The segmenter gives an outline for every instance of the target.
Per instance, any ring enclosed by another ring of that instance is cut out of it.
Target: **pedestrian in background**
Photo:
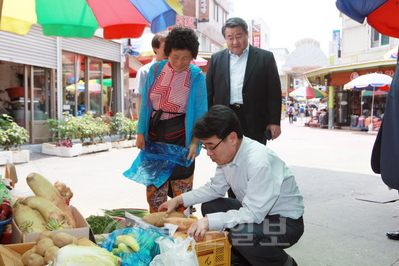
[[[280,123],[281,115],[281,86],[277,66],[272,52],[257,48],[249,44],[248,39],[248,27],[246,22],[242,18],[234,17],[227,20],[225,24],[222,28],[222,33],[228,48],[212,55],[206,76],[208,93],[208,101],[209,107],[218,104],[222,104],[228,106],[234,110],[240,121],[244,135],[265,144],[267,140],[264,133],[269,128],[271,132],[272,139],[276,139],[281,133]]]
[[[166,32],[163,32],[155,34],[151,42],[152,48],[155,54],[155,58],[153,58],[151,62],[139,68],[136,75],[136,88],[134,94],[135,92],[136,102],[136,107],[137,117],[139,117],[139,115],[141,104],[141,97],[142,99],[141,93],[148,75],[149,70],[152,65],[156,62],[158,62],[167,59],[167,58],[164,53],[164,45],[167,34]]]
[[[295,109],[292,103],[291,103],[287,110],[288,115],[289,119],[289,124],[293,124],[294,118],[293,120],[295,113]]]
[[[161,142],[183,146],[189,149],[187,160],[193,161],[190,167],[177,165],[166,182],[158,188],[153,185],[147,186],[147,198],[150,208],[150,212],[157,212],[160,204],[166,201],[168,196],[174,197],[188,191],[192,190],[195,159],[201,149],[198,139],[192,136],[192,129],[195,121],[207,111],[207,97],[205,77],[201,69],[189,63],[197,56],[199,44],[197,36],[193,30],[188,28],[178,27],[172,30],[166,38],[164,51],[169,60],[155,63],[151,66],[142,94],[142,103],[138,124],[136,144],[137,148],[145,150],[145,141]],[[181,208],[176,211],[183,212],[185,208]]]
[[[303,105],[301,105],[299,109],[299,113],[301,120],[302,122],[303,120],[304,115],[305,117],[305,109]]]

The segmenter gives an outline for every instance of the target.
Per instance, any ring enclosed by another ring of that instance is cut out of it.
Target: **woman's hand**
[[[145,150],[145,141],[144,134],[140,133],[137,134],[136,142],[136,146],[138,149]]]
[[[198,144],[199,140],[197,138],[193,137],[192,141],[188,149],[189,149],[189,154],[188,152],[187,160],[189,160],[194,161],[196,156],[196,152],[198,147]]]

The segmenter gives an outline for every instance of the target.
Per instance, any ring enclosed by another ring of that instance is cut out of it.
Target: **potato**
[[[30,254],[31,254],[35,253],[36,255],[36,246],[35,246],[33,247],[29,250],[24,253],[21,257],[21,261],[23,264],[24,265],[28,265],[29,259],[28,261]]]
[[[33,253],[29,255],[28,262],[27,266],[46,266],[46,264],[43,256],[38,255],[40,254]]]
[[[75,237],[69,234],[64,232],[59,232],[61,233],[57,233],[53,238],[54,243],[57,247],[61,248],[67,245],[72,244],[78,245],[78,239]]]
[[[165,216],[166,212],[156,212],[158,213],[154,213],[148,214],[142,218],[142,220],[152,225],[159,227],[163,227],[165,222],[166,217]],[[186,216],[182,213],[174,211],[172,211],[169,216],[170,217],[175,217],[186,218]]]
[[[56,256],[56,254],[59,249],[59,247],[55,246],[53,246],[48,249],[47,250],[44,255],[45,262],[48,263],[51,261],[54,262],[54,260]]]
[[[36,253],[42,256],[44,256],[45,253],[47,249],[55,245],[52,239],[50,238],[43,238],[37,243],[36,248]]]
[[[187,237],[187,234],[183,232],[175,232],[173,236],[173,238],[176,238],[181,237],[184,241]]]
[[[52,239],[52,233],[50,231],[46,230],[47,231],[42,231],[44,232],[40,233],[36,240],[36,244],[38,244],[40,240],[44,238],[48,238]]]

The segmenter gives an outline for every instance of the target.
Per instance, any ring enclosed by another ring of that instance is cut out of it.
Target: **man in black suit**
[[[234,110],[240,121],[245,136],[254,139],[261,143],[266,144],[266,140],[265,132],[268,128],[271,132],[271,139],[276,139],[281,133],[280,125],[281,109],[281,85],[276,63],[272,52],[257,48],[248,44],[248,27],[245,21],[240,18],[235,17],[227,20],[222,29],[222,33],[226,41],[228,48],[212,55],[206,76],[208,92],[208,106],[219,104],[229,106]]]

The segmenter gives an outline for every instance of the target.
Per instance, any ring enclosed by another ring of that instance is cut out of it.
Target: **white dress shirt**
[[[136,75],[136,87],[134,93],[137,94],[141,94],[147,78],[150,67],[156,62],[157,62],[155,58],[153,58],[151,62],[139,68]]]
[[[294,177],[289,169],[286,165],[271,149],[260,143],[244,136],[240,147],[232,162],[222,166],[217,166],[215,175],[208,183],[201,187],[192,191],[182,194],[184,206],[191,206],[195,204],[207,202],[225,196],[227,190],[231,187],[238,200],[243,206],[238,210],[230,210],[227,212],[222,212],[207,214],[209,225],[209,230],[222,230],[226,228],[232,228],[238,224],[249,223],[261,223],[267,215],[278,215],[289,218],[296,219],[300,218],[304,213],[303,198],[300,193]]]
[[[241,56],[236,55],[230,52],[229,51],[230,57],[230,104],[236,103],[243,104],[242,90],[247,62],[248,59],[249,43],[247,47],[243,52]]]

